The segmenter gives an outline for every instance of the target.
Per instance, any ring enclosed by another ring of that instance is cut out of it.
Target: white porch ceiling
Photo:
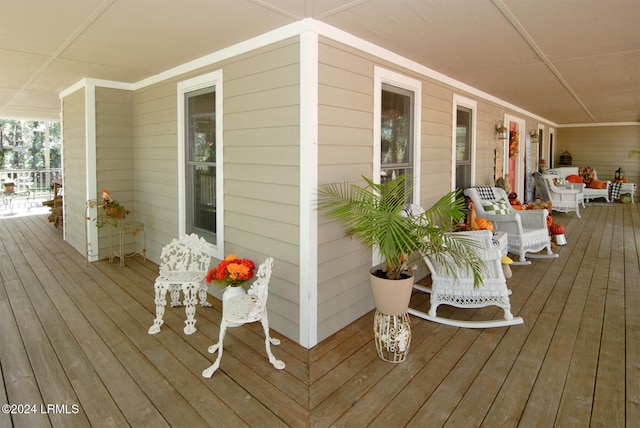
[[[0,117],[59,119],[59,93],[86,77],[133,83],[271,30],[310,17],[345,31],[558,124],[629,122],[640,122],[640,0],[343,0],[1,0],[0,10]]]

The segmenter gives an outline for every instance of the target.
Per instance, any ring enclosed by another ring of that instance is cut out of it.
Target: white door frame
[[[511,190],[516,193],[521,201],[524,201],[524,177],[525,173],[524,168],[525,143],[526,125],[525,120],[521,118],[507,114],[504,114],[504,123],[510,133],[511,123],[516,123],[518,130],[518,152],[516,158],[516,166],[514,182],[516,187]],[[506,174],[509,170],[509,137],[505,141],[503,149],[504,153],[504,168]]]

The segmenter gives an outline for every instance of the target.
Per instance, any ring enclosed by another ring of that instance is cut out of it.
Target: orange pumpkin
[[[550,227],[551,234],[554,235],[561,235],[565,233],[565,229],[564,226],[556,223],[553,223]]]
[[[488,230],[493,231],[493,227],[492,223],[488,220],[484,218],[478,218],[477,217],[476,222],[480,230]]]

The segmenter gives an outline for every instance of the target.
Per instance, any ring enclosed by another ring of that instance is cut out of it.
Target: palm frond
[[[366,187],[345,183],[321,184],[318,190],[318,207],[327,216],[333,218],[345,227],[347,236],[359,239],[367,248],[377,248],[386,261],[387,267],[387,278],[396,279],[400,277],[403,264],[403,258],[417,251],[427,253],[440,260],[448,258],[460,266],[469,264],[474,272],[474,278],[479,283],[482,263],[478,263],[479,258],[474,251],[474,242],[457,237],[452,239],[450,232],[453,223],[458,222],[464,217],[464,204],[458,192],[451,192],[445,195],[423,214],[417,218],[410,218],[403,215],[403,209],[409,200],[412,192],[411,179],[410,175],[404,175],[383,183],[376,183],[365,177]]]

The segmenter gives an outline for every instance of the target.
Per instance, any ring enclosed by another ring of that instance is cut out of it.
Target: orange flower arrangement
[[[234,287],[241,286],[248,280],[253,278],[255,266],[251,260],[247,259],[239,259],[235,254],[230,254],[215,267],[210,270],[207,275],[206,280],[209,283],[216,281],[222,286],[230,286]]]
[[[518,142],[519,138],[518,131],[514,130],[510,132],[509,145],[509,157],[512,158],[517,155],[519,151],[518,148],[519,144]]]

